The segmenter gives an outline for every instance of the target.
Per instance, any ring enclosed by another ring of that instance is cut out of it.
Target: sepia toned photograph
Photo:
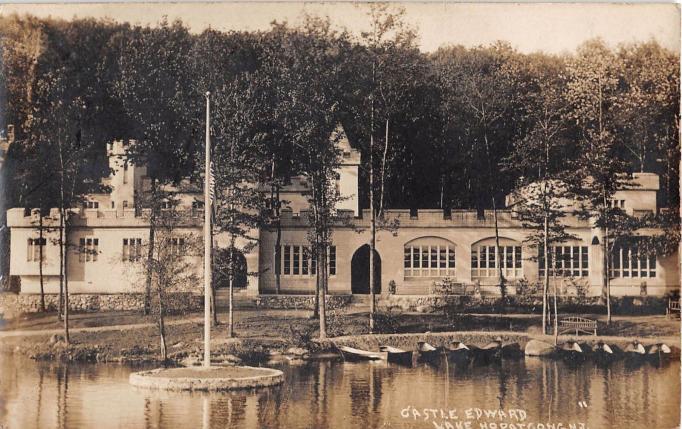
[[[0,3],[0,429],[229,428],[602,429],[680,427],[680,5],[670,3],[248,2]]]

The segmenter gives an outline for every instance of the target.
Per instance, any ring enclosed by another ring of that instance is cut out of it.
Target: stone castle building
[[[508,196],[506,209],[498,211],[501,258],[497,253],[492,210],[482,214],[471,210],[385,210],[385,221],[400,225],[394,230],[378,230],[376,245],[376,291],[387,294],[389,287],[396,295],[423,295],[432,293],[435,284],[447,277],[464,288],[473,288],[484,294],[496,294],[499,264],[513,294],[515,284],[539,282],[544,274],[542,261],[537,261],[537,251],[525,242],[528,234],[513,210],[514,199]],[[145,167],[126,162],[126,141],[116,141],[107,146],[112,175],[106,180],[111,192],[88,195],[82,206],[72,210],[68,264],[69,292],[75,295],[141,294],[144,289],[144,274],[132,263],[144,258],[141,250],[149,236],[148,218],[138,202],[149,186]],[[248,295],[275,294],[279,275],[279,294],[313,294],[315,289],[316,263],[309,252],[305,177],[296,177],[281,191],[281,200],[288,202],[281,215],[281,245],[278,261],[275,255],[276,232],[270,227],[251,231],[257,242],[243,257],[243,273],[234,285]],[[344,136],[339,142],[342,158],[336,184],[344,198],[336,209],[347,221],[338,224],[333,233],[333,244],[329,252],[329,293],[334,294],[365,294],[369,292],[369,210],[360,210],[358,195],[358,175],[360,155]],[[40,290],[39,273],[40,245],[43,249],[43,269],[45,293],[56,294],[59,290],[58,210],[54,209],[44,220],[44,238],[39,237],[37,211],[13,208],[7,211],[7,222],[11,230],[10,275],[20,278],[20,294],[37,294]],[[600,295],[602,284],[602,234],[587,221],[568,214],[564,220],[575,239],[553,247],[552,282],[560,285],[562,293]],[[615,249],[611,265],[611,289],[614,296],[639,296],[645,290],[648,295],[661,296],[680,289],[678,255],[663,257],[646,256],[633,247]],[[655,214],[659,177],[651,173],[636,173],[632,180],[639,185],[616,192],[612,202],[630,215]],[[203,192],[182,183],[176,191],[179,207],[189,215],[177,233],[201,235],[203,224]],[[202,293],[202,256],[186,256],[197,274],[195,294]],[[217,252],[228,245],[225,237],[216,237]],[[171,245],[183,244],[176,240]]]

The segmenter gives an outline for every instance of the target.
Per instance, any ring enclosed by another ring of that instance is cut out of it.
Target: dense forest
[[[221,32],[209,29],[194,35],[180,22],[161,22],[153,28],[88,19],[65,22],[28,16],[4,16],[0,28],[2,59],[0,86],[5,125],[14,125],[16,139],[3,172],[5,206],[56,206],[55,176],[62,167],[71,171],[72,188],[93,189],[106,170],[105,143],[118,137],[145,141],[138,154],[151,160],[151,175],[161,181],[194,175],[201,160],[205,91],[212,91],[224,139],[239,139],[245,147],[260,154],[260,165],[253,165],[263,179],[275,175],[282,180],[297,172],[297,156],[311,127],[320,127],[320,135],[331,132],[336,121],[343,124],[352,144],[362,152],[362,205],[368,207],[368,147],[373,137],[373,162],[380,179],[375,181],[377,201],[381,208],[490,208],[493,195],[499,205],[520,179],[538,175],[514,159],[526,156],[527,142],[551,126],[551,138],[561,144],[554,161],[568,170],[588,144],[595,123],[614,140],[608,156],[624,161],[626,170],[655,172],[661,175],[660,205],[678,207],[679,101],[679,57],[652,41],[609,48],[600,39],[586,42],[570,55],[522,54],[504,42],[469,48],[453,44],[425,54],[418,49],[418,32],[402,23],[401,12],[377,7],[367,16],[372,31],[358,35],[334,29],[328,20],[310,17],[298,27],[276,22],[265,32]],[[58,166],[60,154],[72,158]]]

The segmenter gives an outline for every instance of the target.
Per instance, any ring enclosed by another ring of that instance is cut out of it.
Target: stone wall
[[[69,310],[76,312],[119,311],[129,311],[142,310],[144,305],[144,294],[138,293],[130,293],[126,294],[69,294]],[[40,312],[40,294],[17,294],[3,291],[0,295],[0,313],[5,318],[13,317],[20,314]],[[186,311],[196,311],[203,308],[203,296],[187,292],[168,294],[166,301],[166,310],[170,313],[174,313]],[[46,310],[53,312],[58,310],[59,295],[55,294],[45,294],[45,302]],[[153,305],[157,304],[153,298]]]
[[[506,301],[503,305],[499,296],[428,295],[386,295],[377,300],[377,306],[381,311],[396,310],[410,312],[428,313],[452,310],[466,312],[496,313],[501,311],[504,307],[505,311],[525,313],[541,311],[542,305],[542,295],[516,295],[508,296]],[[664,314],[668,299],[664,297],[657,297],[645,296],[643,297],[612,297],[611,301],[613,312],[623,314]],[[594,312],[601,313],[605,311],[605,305],[599,296],[559,296],[558,301],[559,311],[572,312]],[[550,295],[550,305],[554,304]]]
[[[315,303],[315,295],[259,295],[256,299],[256,306],[260,308],[281,309],[290,309],[313,310]],[[349,305],[352,301],[352,295],[326,295],[327,309],[334,309],[341,308]]]

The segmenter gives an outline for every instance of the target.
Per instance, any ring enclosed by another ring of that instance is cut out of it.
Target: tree
[[[146,278],[145,299],[145,313],[148,314],[151,295],[152,272],[151,267],[155,244],[155,233],[163,195],[158,188],[167,183],[177,183],[183,175],[193,170],[192,165],[196,142],[200,133],[197,118],[201,110],[201,99],[195,96],[189,83],[191,78],[187,59],[192,45],[189,33],[179,20],[171,24],[163,20],[156,29],[135,27],[129,35],[119,34],[121,49],[118,64],[118,75],[113,88],[129,122],[128,138],[136,139],[137,144],[131,145],[128,155],[131,162],[146,166],[151,188],[147,194],[140,197],[136,203],[150,208],[150,228],[147,260],[150,265]]]
[[[485,207],[492,207],[497,251],[497,261],[501,260],[497,211],[500,192],[501,172],[497,169],[509,137],[509,129],[504,125],[512,122],[519,103],[517,95],[521,92],[518,75],[520,70],[518,54],[508,45],[499,42],[488,48],[478,47],[466,53],[459,47],[440,49],[435,55],[436,67],[446,106],[443,110],[445,122],[453,119],[447,116],[459,111],[463,118],[462,128],[453,140],[458,144],[462,144],[461,155],[470,170],[464,174],[469,180],[465,186],[472,191],[472,201],[481,213]],[[497,263],[500,292],[504,300],[507,293],[501,263]]]
[[[186,227],[192,224],[191,211],[180,206],[180,201],[176,191],[159,189],[159,192],[166,204],[156,215],[156,242],[151,253],[151,263],[148,258],[150,243],[140,244],[129,243],[127,259],[133,266],[137,265],[145,275],[151,270],[152,285],[155,292],[155,297],[150,303],[150,311],[155,309],[160,342],[160,355],[162,362],[166,363],[168,359],[167,348],[167,335],[165,325],[165,316],[168,310],[169,302],[169,294],[186,292],[192,289],[199,281],[196,271],[196,262],[199,258],[200,241],[196,235],[188,231]],[[146,251],[147,257],[142,256]]]
[[[616,191],[632,184],[627,174],[628,166],[617,143],[616,136],[615,120],[619,83],[621,72],[620,65],[613,53],[599,40],[584,43],[579,49],[576,56],[568,62],[567,69],[568,80],[566,88],[566,95],[570,109],[569,117],[575,121],[580,144],[576,158],[571,166],[573,172],[570,182],[574,193],[585,203],[580,211],[581,217],[590,219],[595,227],[601,229],[602,261],[602,296],[606,303],[608,324],[611,320],[609,256],[618,236],[627,235],[630,222],[623,218],[623,211],[611,204],[611,200]]]
[[[229,289],[228,337],[234,337],[233,293],[236,270],[236,252],[249,253],[258,243],[257,227],[263,224],[262,216],[269,201],[266,194],[259,185],[269,164],[260,141],[261,136],[253,122],[258,116],[258,104],[251,102],[257,89],[249,79],[248,74],[215,93],[215,119],[212,123],[215,139],[213,154],[215,168],[215,207],[216,229],[218,233],[225,232],[228,236],[228,256],[227,261]]]
[[[367,189],[370,213],[370,255],[376,254],[376,229],[394,229],[397,225],[393,223],[384,225],[383,212],[386,202],[386,183],[390,181],[392,156],[390,133],[399,136],[401,124],[394,121],[414,122],[410,115],[417,115],[411,109],[411,96],[418,84],[425,68],[416,44],[416,32],[404,23],[404,9],[378,3],[370,6],[368,14],[370,22],[370,31],[363,32],[358,42],[362,46],[344,63],[344,68],[353,72],[350,84],[351,91],[347,91],[345,103],[354,123],[349,129],[356,132],[356,140],[362,142],[364,171],[368,181]],[[375,259],[372,255],[369,262],[369,284],[370,302],[369,319],[370,333],[374,330],[375,304]]]
[[[283,126],[282,136],[289,141],[283,148],[292,148],[289,173],[304,175],[309,184],[309,209],[310,230],[309,239],[316,261],[326,261],[327,249],[331,242],[331,229],[339,196],[335,186],[339,157],[335,139],[329,138],[339,121],[338,109],[342,84],[341,58],[347,46],[348,34],[332,31],[329,21],[309,17],[300,29],[292,30],[283,25],[273,24],[273,39],[279,46],[264,58],[264,68],[277,71],[279,78],[275,108]],[[326,264],[319,262],[315,314],[320,318],[320,337],[326,337],[325,297],[328,277]]]
[[[563,86],[562,71],[562,64],[543,58],[538,58],[533,64],[533,77],[530,82],[532,87],[525,96],[525,103],[528,107],[525,120],[529,125],[529,132],[514,142],[513,151],[505,161],[505,168],[520,177],[515,195],[516,203],[513,208],[518,215],[523,227],[531,231],[526,240],[542,256],[535,259],[541,264],[544,271],[543,286],[543,315],[542,319],[543,333],[547,330],[548,298],[551,271],[555,268],[552,261],[551,246],[575,237],[567,233],[564,219],[569,208],[565,202],[570,196],[564,181],[567,172],[565,160],[569,152],[569,146],[565,136],[566,126],[566,105],[561,90]],[[554,292],[554,325],[555,341],[558,334],[557,301],[557,287],[555,283]]]

